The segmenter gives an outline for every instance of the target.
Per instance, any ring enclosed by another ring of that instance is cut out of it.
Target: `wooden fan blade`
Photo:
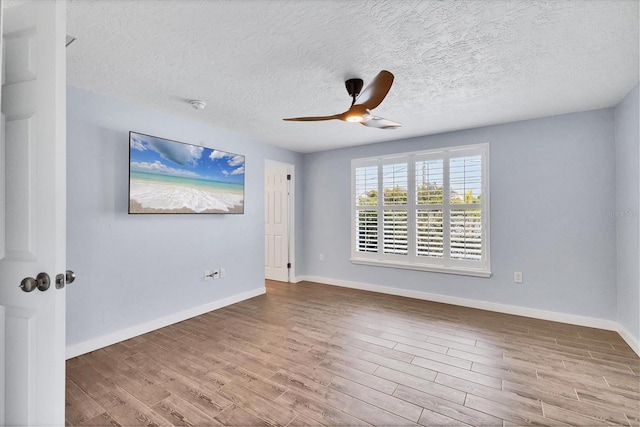
[[[385,129],[395,129],[402,126],[400,123],[394,122],[390,120],[375,116],[371,116],[368,120],[361,122],[362,125],[370,127]]]
[[[338,115],[326,116],[306,117],[290,118],[286,118],[282,120],[289,121],[321,121],[337,119],[341,119],[342,114],[336,114]]]
[[[376,108],[384,99],[391,88],[394,78],[393,74],[386,70],[382,70],[364,90],[360,94],[356,100],[356,104],[361,105],[370,110]]]

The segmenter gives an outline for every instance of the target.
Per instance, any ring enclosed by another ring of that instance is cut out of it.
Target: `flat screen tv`
[[[129,136],[130,159],[129,164],[129,214],[244,214],[244,180],[245,156],[130,131]]]

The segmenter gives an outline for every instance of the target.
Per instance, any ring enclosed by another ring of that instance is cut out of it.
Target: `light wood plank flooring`
[[[67,361],[66,421],[68,425],[157,426],[183,425],[292,426],[327,425],[430,426],[613,425],[640,426],[640,360],[617,333],[312,283],[289,284],[267,281],[267,294],[179,323]]]

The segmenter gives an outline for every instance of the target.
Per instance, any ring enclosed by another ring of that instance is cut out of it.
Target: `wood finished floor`
[[[617,333],[600,330],[304,282],[296,285],[267,281],[267,294],[179,323],[67,361],[66,425],[160,426],[183,425],[292,426],[329,425],[425,426],[618,425],[640,427],[640,360]]]

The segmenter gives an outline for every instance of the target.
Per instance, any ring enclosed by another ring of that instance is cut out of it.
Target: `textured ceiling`
[[[68,84],[190,118],[258,140],[303,153],[613,106],[639,82],[639,4],[637,0],[582,0],[362,1],[274,0],[266,1],[176,0],[70,0],[68,4],[67,32],[79,38],[68,49]],[[382,130],[339,121],[305,123],[281,121],[285,117],[335,114],[346,110],[351,103],[343,84],[346,78],[359,77],[367,83],[383,68],[395,73],[395,82],[386,99],[373,113],[404,124],[399,130]],[[207,102],[206,110],[197,111],[184,101],[197,98]]]

